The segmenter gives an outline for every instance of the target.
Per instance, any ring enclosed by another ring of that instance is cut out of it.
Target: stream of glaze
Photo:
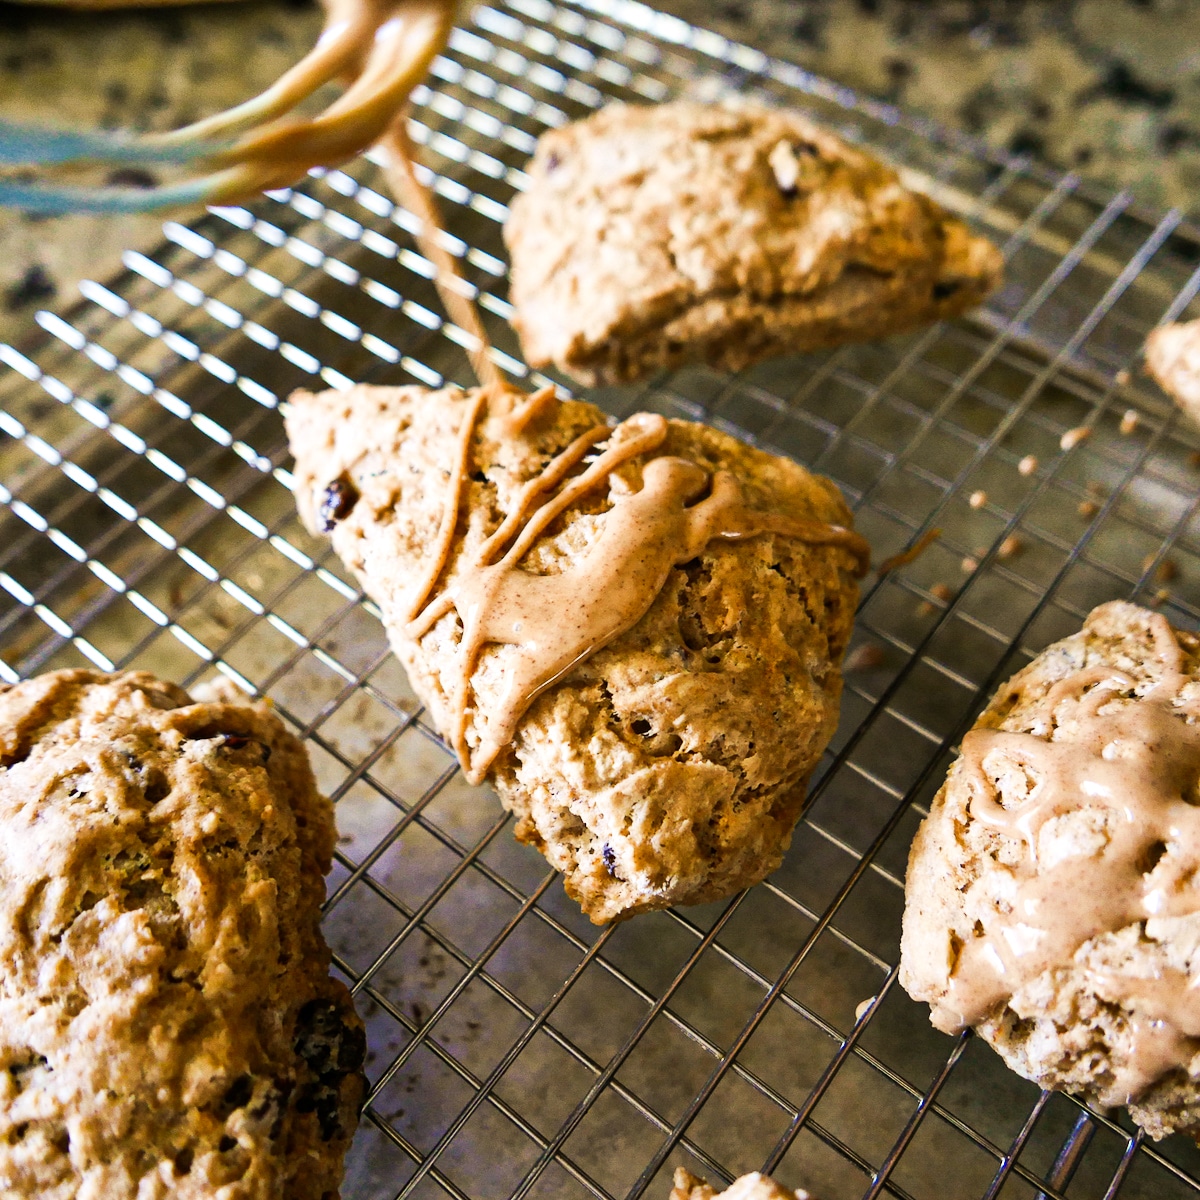
[[[641,490],[612,498],[612,507],[599,517],[600,533],[580,557],[559,573],[539,575],[519,569],[519,561],[554,520],[628,460],[660,450],[668,434],[667,420],[655,414],[636,414],[614,428],[600,424],[577,438],[524,487],[514,507],[465,568],[460,567],[440,594],[430,599],[449,560],[475,430],[484,413],[500,436],[514,436],[555,401],[552,388],[517,402],[513,391],[482,388],[471,401],[461,426],[441,524],[427,568],[413,593],[404,635],[416,641],[453,608],[458,613],[463,631],[450,686],[452,727],[445,731],[471,783],[480,783],[535,698],[638,621],[650,607],[673,567],[694,558],[714,539],[744,539],[771,532],[816,545],[841,545],[856,557],[860,574],[866,572],[870,549],[860,536],[843,527],[750,508],[735,477],[727,471],[708,472],[690,461],[674,456],[651,457],[644,467]],[[501,696],[485,705],[476,697],[477,744],[473,752],[467,741],[471,684],[481,651],[488,644],[512,644],[522,650],[508,665]],[[601,441],[608,444],[578,476],[567,477]]]
[[[1024,845],[1024,854],[975,937],[962,946],[945,995],[934,1008],[934,1024],[951,1031],[978,1023],[1045,971],[1070,964],[1077,950],[1091,939],[1151,918],[1185,916],[1200,911],[1200,809],[1196,789],[1200,776],[1200,725],[1189,723],[1198,713],[1179,696],[1186,680],[1181,649],[1165,617],[1151,616],[1155,656],[1162,669],[1159,681],[1141,697],[1134,695],[1135,679],[1115,667],[1097,666],[1081,670],[1050,687],[1030,722],[1046,735],[990,729],[974,729],[963,738],[962,763],[971,792],[970,813],[979,822]],[[1097,996],[1130,1011],[1131,1052],[1099,1099],[1109,1105],[1130,1103],[1168,1069],[1187,1061],[1200,1047],[1200,980],[1171,972],[1150,979],[1108,969],[1090,972],[1088,983]],[[1048,821],[1086,807],[1102,815],[1104,844],[1092,853],[1077,853],[1050,863],[1039,861],[1039,836]],[[1000,804],[984,763],[991,755],[1028,772],[1033,784],[1027,798],[1008,809]],[[1046,740],[1060,719],[1071,722],[1054,740]]]

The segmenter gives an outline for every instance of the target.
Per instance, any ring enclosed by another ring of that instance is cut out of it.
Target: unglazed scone
[[[80,670],[51,672],[0,693],[0,1195],[43,1200],[335,1200],[362,1093],[363,1030],[345,988],[328,976],[330,955],[317,927],[334,838],[332,808],[318,793],[302,745],[265,706],[226,702],[195,703],[180,689],[143,672],[107,675]]]
[[[612,429],[596,407],[543,393],[524,401],[473,391],[364,387],[291,397],[287,419],[299,512],[310,530],[329,532],[336,551],[380,608],[392,644],[430,715],[475,780],[488,778],[517,818],[517,836],[539,848],[564,875],[567,890],[598,924],[650,908],[710,900],[759,881],[779,865],[802,803],[807,779],[835,728],[841,688],[840,666],[855,608],[862,543],[845,528],[851,516],[832,483],[705,426],[642,414]],[[795,536],[765,529],[795,527]]]
[[[1200,647],[1195,636],[1173,630],[1161,615],[1128,603],[1112,602],[1094,609],[1080,632],[1049,647],[1002,687],[974,726],[915,840],[908,868],[900,979],[913,998],[931,1003],[933,1024],[949,1033],[973,1025],[1015,1071],[1042,1086],[1076,1092],[1105,1107],[1127,1104],[1132,1117],[1154,1138],[1200,1128],[1200,875]]]
[[[803,1189],[787,1190],[768,1177],[757,1171],[738,1178],[724,1192],[717,1192],[708,1182],[693,1175],[684,1168],[676,1168],[670,1200],[738,1200],[816,1200],[815,1196]]]
[[[1145,358],[1148,373],[1193,419],[1200,420],[1200,319],[1189,322],[1169,324],[1155,328],[1146,339]]]
[[[997,250],[930,199],[903,187],[894,171],[798,114],[739,102],[715,105],[681,101],[654,106],[610,105],[585,120],[544,133],[528,170],[529,188],[513,201],[504,234],[510,254],[513,321],[530,365],[554,365],[588,385],[628,382],[692,360],[735,371],[766,357],[876,338],[961,313],[978,304],[999,282],[1003,266]]]

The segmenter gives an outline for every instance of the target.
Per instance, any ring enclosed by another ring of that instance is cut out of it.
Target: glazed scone
[[[511,298],[526,360],[535,367],[553,364],[588,385],[628,382],[691,360],[735,371],[766,357],[873,339],[964,312],[980,303],[1001,279],[1002,263],[998,250],[928,198],[903,187],[894,171],[795,112],[739,103],[711,105],[681,101],[654,106],[611,105],[582,121],[543,133],[528,171],[529,188],[513,200],[504,233],[511,259]]]
[[[1193,419],[1200,420],[1200,319],[1189,322],[1164,325],[1153,330],[1146,339],[1145,358],[1148,373]]]
[[[862,542],[844,529],[851,517],[833,483],[703,425],[643,415],[612,429],[596,407],[542,393],[526,403],[523,429],[486,392],[365,387],[291,397],[287,419],[299,512],[310,530],[328,532],[338,554],[380,608],[393,647],[432,718],[476,781],[486,775],[517,819],[516,836],[538,847],[564,875],[566,889],[598,924],[643,910],[718,898],[760,880],[778,866],[802,804],[807,779],[837,724],[843,658],[856,601]],[[492,577],[475,565],[495,538],[525,548],[502,581],[533,596],[524,630],[484,645],[465,669],[464,621],[447,596],[477,618]],[[769,532],[736,540],[702,538],[688,551],[686,523],[733,487],[757,515],[774,511],[844,544],[822,544]],[[520,497],[574,453],[574,464],[517,534]],[[680,494],[666,513],[676,534],[655,542],[655,490],[680,478],[690,490],[691,508]],[[542,664],[532,704],[505,708],[521,681],[530,684],[530,648],[547,644],[558,656]],[[530,531],[587,470],[596,480],[531,540]],[[645,609],[625,608],[627,584],[643,569],[644,561],[662,570],[643,595]],[[435,549],[451,497],[458,499],[443,570]],[[628,543],[608,554],[616,534],[631,527],[651,538],[631,558]],[[595,475],[615,455],[627,460],[602,478]]]
[[[317,925],[335,837],[331,805],[318,794],[303,746],[265,705],[193,701],[182,690],[141,671],[113,676],[71,669],[40,676],[0,692],[0,1195],[44,1200],[335,1200],[362,1093],[363,1030],[346,989],[328,976],[330,956]]]
[[[1112,602],[1092,610],[1081,631],[1049,647],[1000,689],[971,732],[915,839],[908,868],[899,979],[912,997],[931,1003],[933,1025],[950,1033],[972,1025],[1016,1072],[1042,1085],[1080,1094],[1103,1106],[1127,1105],[1134,1120],[1156,1139],[1175,1131],[1200,1132],[1200,1007],[1194,982],[1200,975],[1200,896],[1194,874],[1200,867],[1200,644],[1194,635],[1173,631],[1163,616],[1128,603]]]
[[[816,1200],[815,1196],[803,1189],[790,1191],[782,1187],[772,1179],[758,1172],[754,1172],[738,1178],[724,1192],[718,1192],[706,1181],[695,1176],[683,1168],[677,1168],[674,1177],[674,1184],[668,1200],[773,1200]]]

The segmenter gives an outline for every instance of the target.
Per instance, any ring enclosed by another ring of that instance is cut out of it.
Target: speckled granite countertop
[[[1130,189],[1148,203],[1200,211],[1200,7],[1191,0],[675,0],[657,0],[658,6],[857,88],[1005,146]],[[18,7],[0,2],[0,114],[75,124],[158,129],[171,128],[259,91],[311,45],[321,24],[320,10],[306,0],[254,0],[250,3],[122,13],[78,14]],[[160,218],[39,220],[0,211],[0,338],[20,337],[35,308],[53,298],[70,299],[80,278],[112,272],[123,248],[157,240]]]

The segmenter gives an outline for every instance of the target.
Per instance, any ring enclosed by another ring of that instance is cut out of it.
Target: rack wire
[[[1179,1137],[1154,1146],[1121,1115],[1097,1113],[1017,1078],[978,1040],[941,1036],[895,983],[906,849],[962,733],[996,684],[1107,598],[1135,597],[1189,628],[1200,626],[1200,437],[1136,372],[1143,337],[1156,322],[1186,314],[1200,285],[1200,233],[1178,213],[1146,214],[1130,201],[931,128],[793,67],[627,0],[498,0],[478,7],[417,96],[412,125],[503,369],[532,383],[509,328],[500,227],[537,134],[609,101],[742,92],[806,106],[848,138],[871,146],[1005,247],[1008,282],[980,314],[903,338],[764,364],[731,378],[698,367],[594,397],[615,416],[643,408],[712,422],[833,476],[881,557],[938,525],[944,535],[921,559],[865,588],[839,730],[822,763],[786,863],[769,881],[728,901],[596,929],[581,918],[539,856],[514,842],[494,794],[466,786],[389,654],[373,609],[324,544],[306,535],[295,517],[279,405],[293,388],[368,382],[469,383],[462,333],[443,318],[408,215],[387,199],[375,164],[314,174],[302,187],[164,228],[165,241],[59,314],[43,312],[27,345],[0,345],[0,673],[9,682],[54,667],[146,668],[189,685],[219,672],[266,696],[307,740],[320,781],[337,803],[340,839],[326,907],[326,933],[368,1026],[371,1090],[344,1187],[347,1197],[665,1197],[676,1164],[719,1181],[758,1168],[833,1200],[843,1197],[1174,1197],[1200,1194],[1200,1152]]]

